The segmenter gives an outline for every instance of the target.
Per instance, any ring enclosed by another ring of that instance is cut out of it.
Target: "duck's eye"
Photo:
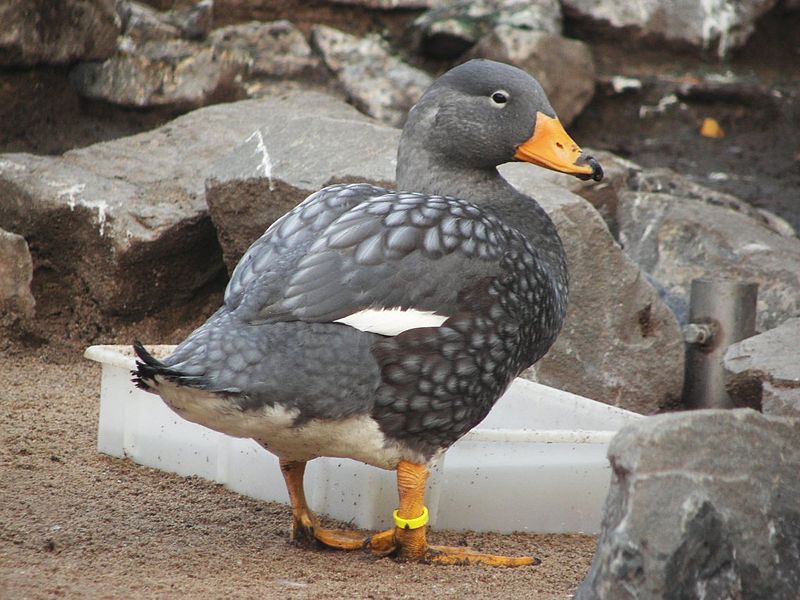
[[[508,102],[509,97],[508,93],[502,90],[494,92],[491,96],[491,98],[494,103],[498,105],[502,105]]]

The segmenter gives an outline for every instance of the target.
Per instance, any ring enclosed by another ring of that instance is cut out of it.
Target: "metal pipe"
[[[686,344],[686,354],[683,398],[686,405],[692,408],[732,408],[734,405],[726,389],[725,374],[723,366],[723,357],[729,345],[755,334],[755,324],[758,284],[726,280],[697,279],[692,281],[691,288],[688,324],[684,329],[684,337]]]

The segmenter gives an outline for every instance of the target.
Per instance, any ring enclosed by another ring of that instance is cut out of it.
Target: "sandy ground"
[[[505,535],[433,531],[432,542],[454,545],[467,544],[485,551],[509,554],[532,554],[543,560],[541,566],[512,569],[477,567],[442,567],[400,563],[359,552],[351,553],[298,549],[288,542],[289,513],[287,506],[248,499],[206,480],[175,476],[98,453],[95,446],[99,399],[99,366],[82,359],[74,343],[63,349],[46,346],[2,350],[0,363],[0,598],[64,598],[207,597],[319,599],[328,598],[569,598],[587,572],[597,540],[590,536],[538,535]]]

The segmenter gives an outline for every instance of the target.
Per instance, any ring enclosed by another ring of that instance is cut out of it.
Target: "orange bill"
[[[603,171],[596,159],[584,153],[565,131],[558,118],[550,117],[538,111],[535,126],[532,136],[528,140],[517,146],[514,158],[564,173],[575,175],[583,179],[591,178],[597,181],[601,180],[603,176]]]

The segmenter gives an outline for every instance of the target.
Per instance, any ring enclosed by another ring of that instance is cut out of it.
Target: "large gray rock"
[[[0,324],[4,322],[4,317],[15,317],[29,318],[33,316],[35,303],[31,290],[31,284],[33,273],[33,263],[27,243],[22,236],[0,229]]]
[[[569,124],[589,103],[594,93],[595,75],[594,63],[588,46],[577,40],[571,40],[552,33],[519,29],[508,25],[498,25],[469,52],[470,57],[485,58],[515,65],[537,78],[546,92],[562,123]]]
[[[562,28],[561,4],[556,0],[541,0],[534,3],[527,0],[486,0],[470,1],[461,0],[444,4],[422,14],[410,26],[410,43],[416,51],[432,57],[453,59],[458,57],[468,50],[497,26],[504,25],[520,29],[559,34]]]
[[[620,241],[628,255],[645,271],[650,274],[676,296],[688,298],[692,278],[729,278],[759,283],[757,329],[764,331],[775,327],[790,317],[800,315],[800,238],[779,234],[762,220],[728,207],[664,193],[636,192],[623,192],[620,196],[618,215]]]
[[[0,6],[0,66],[30,66],[42,63],[55,64],[68,63],[78,59],[89,60],[105,59],[115,51],[116,39],[120,31],[120,22],[115,12],[114,0],[62,0],[50,2],[33,2],[29,0],[4,0]]]
[[[375,122],[340,100],[314,91],[290,95],[283,99],[271,101],[269,114],[255,131],[240,139],[240,144],[217,162],[210,171],[206,183],[206,196],[211,216],[216,227],[227,267],[231,271],[245,250],[275,220],[309,195],[326,185],[341,181],[361,181],[391,186],[394,180],[399,130]]]
[[[359,38],[330,27],[320,25],[313,28],[312,42],[322,57],[325,64],[334,74],[348,97],[357,108],[366,114],[394,126],[401,126],[404,122],[408,111],[432,82],[432,78],[424,72],[405,63],[391,53],[386,44],[374,34]]]
[[[622,429],[608,447],[613,474],[598,546],[589,574],[577,592],[576,600],[627,600],[654,598],[770,600],[794,600],[800,588],[800,453],[800,421],[767,417],[748,409],[710,410],[656,416]]]
[[[617,245],[599,214],[588,202],[564,189],[545,182],[538,169],[522,164],[508,164],[500,171],[519,189],[537,199],[554,221],[565,245],[570,273],[570,301],[564,329],[550,352],[524,375],[531,379],[603,402],[646,414],[657,412],[678,405],[682,394],[684,348],[681,333],[676,319],[638,268]]]
[[[715,0],[700,2],[696,0],[676,0],[668,3],[657,0],[640,0],[634,3],[627,0],[563,0],[564,11],[569,16],[597,23],[604,29],[612,27],[617,38],[661,39],[678,45],[710,50],[722,58],[732,49],[743,45],[753,31],[758,18],[773,7],[777,0]]]
[[[727,349],[724,359],[724,366],[731,378],[732,393],[752,391],[759,395],[757,399],[763,412],[774,415],[800,418],[800,317],[787,320],[777,328],[741,341],[732,345]]]
[[[223,269],[221,254],[204,198],[204,180],[212,165],[246,138],[273,113],[274,103],[267,100],[250,100],[205,108],[182,116],[156,130],[67,152],[61,157],[43,157],[26,154],[0,154],[0,226],[37,240],[36,253],[54,272],[75,278],[75,293],[92,298],[103,312],[137,315],[171,302],[180,302],[210,280]]]

